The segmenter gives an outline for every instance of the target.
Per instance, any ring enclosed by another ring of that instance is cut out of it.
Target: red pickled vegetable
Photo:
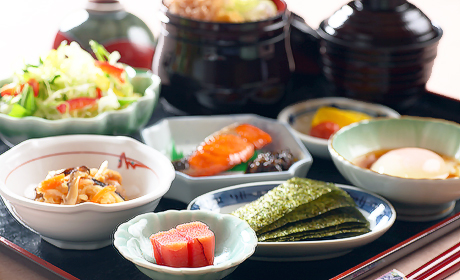
[[[206,224],[199,222],[192,222],[190,223],[182,224],[177,226],[176,228],[182,235],[186,237],[188,241],[189,257],[189,267],[200,267],[214,264],[215,237],[214,233],[210,230]]]
[[[160,232],[151,236],[150,238],[154,251],[154,256],[157,264],[162,265],[173,267],[188,267],[189,261],[188,254],[188,240],[175,229],[170,230],[165,232]]]
[[[310,131],[311,136],[325,139],[329,139],[331,135],[338,131],[340,129],[339,125],[333,122],[329,121],[324,121],[326,122],[322,122],[317,125],[312,127]]]
[[[150,240],[153,246],[155,261],[160,265],[164,265],[174,267],[201,267],[214,264],[215,239],[214,234],[207,225],[201,222],[192,222],[190,223],[182,224],[168,231],[164,231],[151,235]]]

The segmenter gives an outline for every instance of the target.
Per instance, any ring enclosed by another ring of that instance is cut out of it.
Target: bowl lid
[[[316,39],[318,38],[317,32],[313,28],[309,26],[303,18],[297,14],[293,12],[291,12],[291,16],[292,16],[291,20],[291,24],[292,28],[298,30],[303,33],[307,34],[307,35],[312,37]]]
[[[354,47],[361,48],[384,48],[425,45],[425,43],[438,41],[442,35],[442,30],[431,22],[431,20],[418,8],[405,0],[356,0],[345,5],[331,16],[323,21],[318,29],[318,33],[322,39],[339,44],[343,44],[352,43]]]

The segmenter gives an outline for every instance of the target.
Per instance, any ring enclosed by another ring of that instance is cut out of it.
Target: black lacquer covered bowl
[[[405,0],[356,0],[344,6],[327,19],[323,21],[318,29],[320,39],[323,73],[332,84],[338,94],[353,98],[392,105],[409,102],[425,91],[426,84],[431,74],[432,67],[437,53],[437,46],[443,32],[419,9]]]

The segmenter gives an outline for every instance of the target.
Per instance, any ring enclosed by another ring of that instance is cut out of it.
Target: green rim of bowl
[[[395,178],[394,176],[383,174],[364,168],[359,167],[352,163],[353,159],[368,152],[374,151],[380,149],[391,149],[405,147],[418,147],[428,149],[441,154],[460,160],[460,124],[452,121],[427,117],[403,116],[400,118],[379,118],[367,120],[352,124],[341,129],[337,132],[329,139],[328,144],[329,151],[332,156],[356,169],[377,174],[381,176]],[[355,152],[355,155],[350,155],[348,147],[348,143],[353,143],[356,139],[369,139],[368,142],[372,145],[360,146],[358,144],[356,150],[361,150],[361,152]],[[449,142],[444,141],[446,136],[425,139],[426,135],[448,135]],[[403,178],[407,180],[459,180],[460,178],[438,179],[421,179]],[[347,153],[343,153],[342,149],[347,149]],[[380,145],[381,141],[385,142],[385,145]],[[438,145],[441,141],[442,145]],[[413,129],[406,129],[409,127]],[[406,136],[413,136],[411,138]]]

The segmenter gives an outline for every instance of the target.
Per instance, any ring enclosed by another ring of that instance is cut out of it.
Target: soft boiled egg
[[[372,164],[371,169],[372,170],[379,173],[398,177],[416,179],[446,179],[449,175],[449,170],[443,158],[434,152],[421,148],[410,147],[408,148],[403,148],[391,150],[383,155],[376,161]]]

